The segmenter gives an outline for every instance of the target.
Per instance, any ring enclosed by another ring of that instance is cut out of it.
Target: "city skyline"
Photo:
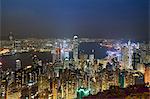
[[[150,99],[150,42],[150,27],[149,29],[150,22],[149,18],[150,14],[150,0],[0,0],[0,43],[0,99],[123,99]]]
[[[99,98],[126,98],[124,99],[133,98],[138,99],[139,97],[145,99],[149,99],[150,93],[149,87],[150,85],[149,72],[150,74],[150,61],[149,44],[129,41],[125,43],[120,40],[87,39],[81,39],[77,36],[75,36],[71,39],[27,39],[15,40],[10,36],[10,40],[6,41],[2,41],[1,45],[0,54],[0,98],[10,99],[59,99],[94,99]]]
[[[16,0],[10,1],[6,0],[2,0],[1,15],[2,22],[1,23],[1,39],[8,39],[9,32],[13,32],[16,38],[29,38],[33,37],[38,38],[62,38],[67,37],[71,38],[74,35],[80,35],[80,37],[97,38],[125,39],[129,39],[148,40],[148,32],[149,34],[148,27],[148,20],[149,0],[114,0],[116,1],[108,0],[88,0],[84,1],[74,0],[70,1],[66,0],[60,1],[61,0],[51,1],[46,0],[44,1],[35,0],[27,1],[20,1]]]

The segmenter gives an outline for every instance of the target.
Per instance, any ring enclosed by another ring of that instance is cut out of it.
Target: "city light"
[[[4,76],[7,76],[6,80],[2,80],[3,85],[8,82],[9,85],[16,81],[16,88],[21,88],[22,83],[28,87],[22,87],[23,88],[27,88],[28,92],[29,93],[23,92],[27,94],[32,98],[39,97],[53,98],[60,97],[64,97],[70,99],[71,96],[75,98],[79,97],[81,99],[88,96],[98,94],[96,93],[104,92],[111,89],[112,86],[117,86],[120,88],[126,88],[131,85],[136,85],[136,83],[144,84],[149,82],[148,77],[148,71],[147,67],[143,61],[138,61],[143,57],[139,57],[136,51],[138,50],[135,43],[134,44],[130,41],[122,44],[114,43],[111,49],[105,46],[105,44],[108,45],[107,42],[111,42],[108,40],[104,42],[99,50],[103,48],[101,47],[106,47],[107,51],[103,52],[107,55],[101,59],[95,57],[97,50],[92,48],[91,48],[89,53],[85,51],[81,54],[79,53],[80,47],[78,46],[82,43],[79,43],[81,39],[76,36],[72,38],[74,39],[68,41],[63,39],[55,40],[58,42],[55,42],[51,49],[51,54],[47,57],[44,55],[40,56],[40,54],[48,53],[44,50],[41,52],[37,52],[37,49],[32,52],[29,51],[24,53],[24,52],[20,53],[20,51],[15,54],[20,56],[29,52],[29,56],[17,57],[15,61],[15,71],[7,70]],[[30,65],[24,66],[23,67],[24,61],[31,61]],[[88,42],[93,42],[93,40],[88,39],[89,41],[86,40],[85,45],[88,46]],[[52,55],[52,61],[47,59]],[[26,60],[22,59],[25,57],[31,57]],[[18,93],[13,93],[15,94],[8,95],[9,97],[16,94]],[[25,97],[23,93],[19,96]],[[121,50],[114,50],[119,47]],[[16,57],[13,53],[11,57]],[[136,68],[132,65],[133,61]],[[0,61],[0,65],[6,65],[1,63]],[[4,95],[7,92],[3,91]],[[41,45],[40,51],[43,47]],[[76,92],[72,91],[78,89]],[[16,92],[21,93],[19,90]],[[130,62],[131,66],[128,66]],[[69,54],[72,53],[72,57],[71,54]]]
[[[30,64],[29,66],[25,67],[28,69],[32,67]]]
[[[2,62],[0,62],[0,67],[2,64]]]
[[[41,0],[1,0],[2,18],[0,36],[0,99],[150,99],[150,46],[148,26],[148,15],[150,0],[108,0],[83,0]]]

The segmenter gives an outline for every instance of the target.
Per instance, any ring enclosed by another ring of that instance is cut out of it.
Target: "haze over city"
[[[14,35],[18,38],[29,38],[33,37],[38,38],[58,38],[71,37],[74,35],[80,35],[80,37],[103,38],[125,39],[129,39],[148,40],[148,18],[149,0],[29,0],[31,1],[23,0],[24,1],[16,0],[1,0],[1,32],[0,30],[1,35],[1,39],[7,39],[9,32],[13,32]]]
[[[1,0],[0,11],[1,24],[0,31],[0,99],[150,99],[150,43],[149,36],[150,28],[149,24],[150,22],[149,18],[150,14],[150,0]]]

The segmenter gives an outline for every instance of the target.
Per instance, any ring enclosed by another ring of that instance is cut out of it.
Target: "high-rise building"
[[[78,47],[79,43],[78,40],[78,36],[74,36],[73,39],[73,58],[75,62],[78,60]]]
[[[9,35],[9,40],[11,45],[10,46],[11,49],[15,48],[14,47],[14,37],[12,32],[10,32]]]
[[[14,51],[17,52],[21,52],[21,41],[17,40],[15,40],[14,43]]]
[[[133,69],[137,69],[137,65],[140,63],[140,59],[141,55],[137,52],[139,51],[135,52],[134,51],[132,58],[132,63]]]
[[[150,86],[150,76],[149,78],[150,74],[150,65],[147,65],[145,68],[144,78],[144,82],[147,83],[149,83]]]
[[[20,69],[21,69],[21,60],[17,59],[16,62],[16,71]]]
[[[64,39],[63,41],[62,39],[61,48],[61,60],[69,59],[69,52],[70,50],[68,40]]]
[[[54,52],[56,56],[56,61],[58,61],[62,60],[61,53],[62,48],[61,45],[61,41],[59,41],[59,39],[55,41],[55,45],[54,49],[55,47],[55,52]]]
[[[10,32],[9,35],[9,40],[12,41],[14,40],[14,37],[12,32]]]
[[[3,74],[2,65],[3,65],[1,61],[0,64],[0,82],[2,80]]]
[[[33,55],[32,59],[32,63],[35,69],[39,64],[39,60],[40,61],[38,57],[36,56],[38,55]]]
[[[149,63],[150,61],[150,51],[149,53],[150,50],[148,44],[143,43],[145,44],[140,44],[140,52],[139,50],[140,56],[140,63]]]
[[[136,70],[139,72],[141,72],[143,75],[145,72],[145,65],[143,64],[137,64]]]
[[[56,54],[54,53],[52,53],[52,62],[55,63],[56,61]]]
[[[122,51],[122,56],[123,66],[124,64],[123,68],[126,69],[133,69],[133,67],[132,63],[133,61],[132,60],[133,56],[133,52],[134,53],[136,49],[139,49],[139,44],[137,43],[138,44],[132,43],[131,42],[129,39],[128,44],[127,42],[124,46],[123,44]]]
[[[119,84],[121,88],[124,88],[125,86],[125,72],[120,72],[119,77]]]
[[[89,55],[89,59],[92,63],[93,65],[94,63],[94,54],[90,54],[92,55]]]
[[[61,48],[56,48],[56,58],[57,62],[58,60],[62,60],[61,57]]]
[[[128,62],[128,66],[126,66],[130,69],[133,69],[132,64],[132,55],[133,53],[131,43],[132,42],[128,41],[128,58],[129,58]]]

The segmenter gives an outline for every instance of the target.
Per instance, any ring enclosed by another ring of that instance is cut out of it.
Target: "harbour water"
[[[0,62],[4,63],[3,64],[2,68],[5,69],[10,68],[14,70],[15,68],[15,63],[16,65],[15,61],[18,59],[22,61],[21,62],[22,67],[27,66],[32,64],[32,57],[33,55],[37,55],[38,58],[44,62],[51,62],[52,60],[52,56],[51,52],[28,52],[24,53],[19,53],[12,55],[0,56]],[[107,49],[103,47],[102,47],[97,43],[91,42],[93,43],[81,43],[79,46],[79,54],[83,53],[85,54],[89,54],[87,55],[93,54],[95,55],[95,59],[99,59],[104,58],[106,57],[106,53]]]

